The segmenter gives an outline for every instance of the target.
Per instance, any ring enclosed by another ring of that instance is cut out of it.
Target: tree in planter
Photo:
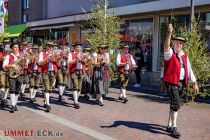
[[[108,5],[108,1],[106,0],[99,0],[95,5],[93,9],[92,8],[90,14],[88,14],[88,23],[90,24],[90,28],[91,28],[95,31],[92,33],[85,33],[85,38],[89,43],[92,49],[96,51],[97,51],[98,48],[97,47],[101,44],[106,44],[109,46],[108,50],[112,50],[115,52],[114,53],[110,55],[110,57],[112,64],[110,69],[112,77],[112,80],[116,79],[117,77],[115,62],[116,58],[116,52],[117,50],[120,46],[120,39],[118,34],[119,34],[120,27],[122,23],[122,21],[119,17],[115,16],[113,11],[109,10],[107,10]]]
[[[187,53],[190,59],[191,65],[194,73],[197,79],[200,89],[202,88],[205,83],[210,77],[210,59],[208,55],[207,57],[207,45],[208,47],[206,40],[203,38],[201,38],[199,28],[200,23],[201,23],[199,19],[194,19],[192,28],[187,30],[183,32],[183,34],[186,39],[186,43],[184,49]],[[197,94],[193,92],[193,86],[191,83],[187,89],[187,92],[188,94],[191,98],[193,102]],[[199,92],[198,95],[203,96],[207,95],[207,93],[204,89],[204,91],[200,90],[200,94]]]

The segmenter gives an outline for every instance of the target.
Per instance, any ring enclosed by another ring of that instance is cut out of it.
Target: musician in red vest
[[[23,84],[21,86],[21,94],[19,95],[24,96],[25,89],[28,82],[28,78],[29,79],[27,74],[28,68],[28,63],[29,59],[28,61],[27,56],[24,60],[24,71],[23,80]],[[29,45],[27,41],[23,41],[21,45],[20,54],[22,54],[26,52],[26,53],[30,53],[30,50]]]
[[[1,101],[1,105],[4,106],[7,102],[7,98],[9,90],[9,85],[8,78],[7,74],[3,68],[3,62],[5,58],[6,55],[10,53],[11,52],[6,50],[5,51],[6,47],[4,44],[10,43],[10,40],[3,40],[3,45],[1,45],[0,50],[0,89]]]
[[[126,90],[128,83],[129,79],[129,75],[131,71],[135,68],[136,68],[136,65],[135,60],[134,60],[132,55],[128,53],[129,49],[129,46],[123,46],[121,53],[117,55],[116,65],[118,66],[118,71],[120,74],[121,91],[120,92],[119,100],[123,100],[124,104],[125,103],[129,100],[126,97]]]
[[[180,138],[181,135],[177,128],[177,123],[176,125],[177,119],[178,111],[180,108],[180,96],[183,92],[183,88],[187,86],[190,81],[194,84],[194,90],[196,93],[200,91],[196,82],[196,79],[192,70],[189,59],[187,55],[183,50],[184,44],[185,44],[185,40],[183,37],[179,36],[172,38],[171,38],[173,30],[173,28],[172,24],[169,24],[168,28],[168,32],[164,46],[164,76],[163,78],[165,82],[167,91],[169,95],[170,101],[170,105],[169,118],[168,125],[166,131],[171,134],[171,136],[176,138]],[[171,43],[171,39],[174,47],[170,48]]]
[[[6,57],[3,63],[3,67],[5,71],[12,71],[10,70],[17,71],[15,70],[19,67],[23,67],[23,63],[20,62],[20,61],[24,56],[19,53],[19,51],[20,45],[18,43],[14,43],[12,44],[11,45],[12,53],[11,53],[8,55]],[[9,81],[10,89],[9,87],[10,93],[10,98],[12,106],[10,112],[13,113],[15,112],[13,111],[17,111],[17,105],[18,97],[21,92],[22,76],[24,74],[24,70],[23,69],[20,71],[20,75],[19,75],[16,77],[11,77],[11,74],[9,77]],[[16,63],[19,62],[21,63]]]
[[[60,52],[58,56],[58,63],[57,61],[58,68],[58,83],[59,97],[58,101],[60,102],[64,99],[62,97],[66,86],[67,84],[67,75],[68,57],[69,53],[67,49],[68,45],[69,44],[61,44],[60,47]]]
[[[78,101],[81,91],[83,79],[84,77],[86,60],[82,55],[82,44],[81,44],[77,42],[75,43],[72,44],[72,45],[74,48],[74,52],[69,53],[68,59],[69,61],[70,66],[69,69],[70,72],[73,85],[73,90],[74,106],[77,109],[81,108]]]
[[[44,93],[45,97],[45,105],[47,110],[46,111],[46,112],[50,112],[51,110],[50,101],[50,95],[52,92],[53,85],[55,80],[55,76],[57,72],[57,63],[55,59],[55,57],[53,51],[54,43],[50,42],[48,42],[45,47],[47,48],[47,51],[45,52],[41,52],[39,55],[38,65],[42,67],[42,74],[43,82],[45,89]]]
[[[36,101],[36,93],[39,87],[41,74],[41,68],[42,67],[38,66],[39,53],[39,49],[38,45],[36,45],[34,44],[31,49],[31,53],[29,57],[28,72],[29,78],[29,82],[30,88],[29,86],[30,98],[30,103],[32,103]]]

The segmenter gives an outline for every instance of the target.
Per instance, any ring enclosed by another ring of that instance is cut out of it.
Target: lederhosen
[[[39,87],[41,76],[41,70],[37,63],[38,61],[39,60],[35,60],[38,58],[34,58],[34,60],[30,61],[28,66],[28,70],[29,80],[30,88],[38,89]]]
[[[73,85],[73,91],[81,91],[82,85],[83,80],[85,71],[85,65],[81,60],[77,60],[77,61],[70,65],[69,69],[70,71],[72,81]],[[72,60],[77,59],[77,55],[73,52],[71,52],[72,56]],[[81,66],[76,66],[79,65]],[[78,68],[79,67],[81,68]]]
[[[68,61],[68,57],[67,56],[63,56],[62,51],[61,54],[58,55],[61,56],[61,62],[62,63],[58,64],[58,85],[62,86],[66,86],[67,84],[67,73],[68,67],[67,69]]]
[[[45,62],[42,66],[42,70],[43,74],[42,72],[43,83],[45,88],[45,92],[51,93],[52,91],[53,85],[55,80],[55,76],[57,72],[57,62],[53,59],[54,60],[49,60],[49,62]],[[48,54],[45,52],[43,52],[43,60],[48,57]],[[50,62],[52,64],[53,70],[51,71],[49,71],[49,66]]]

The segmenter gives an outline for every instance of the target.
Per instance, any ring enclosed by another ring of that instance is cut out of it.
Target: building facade
[[[163,57],[163,42],[165,38],[166,27],[169,23],[174,22],[177,24],[177,30],[180,31],[190,26],[190,0],[118,0],[109,0],[109,9],[112,9],[116,15],[121,17],[125,21],[121,28],[120,33],[123,36],[121,41],[129,45],[134,48],[137,47],[141,47],[144,53],[145,63],[146,64],[142,74],[143,76],[143,84],[150,85],[158,85],[159,81],[160,69]],[[82,0],[70,0],[66,1],[62,0],[9,0],[9,23],[11,26],[17,24],[25,23],[29,31],[29,36],[33,37],[33,41],[38,41],[38,40],[54,38],[54,39],[61,40],[67,36],[70,43],[77,40],[83,42],[84,42],[84,34],[88,29],[82,27],[88,16],[83,12],[83,8],[88,13],[96,1]],[[197,17],[198,13],[202,21],[201,32],[207,34],[210,49],[210,0],[194,0],[195,4],[195,12]]]

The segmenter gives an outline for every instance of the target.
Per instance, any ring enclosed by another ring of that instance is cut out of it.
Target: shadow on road
[[[113,124],[109,126],[101,126],[101,128],[111,128],[121,126],[125,126],[131,128],[137,129],[145,131],[152,133],[164,134],[168,134],[165,132],[165,128],[167,127],[155,124],[151,124],[138,122],[126,121],[115,121],[114,124]]]

